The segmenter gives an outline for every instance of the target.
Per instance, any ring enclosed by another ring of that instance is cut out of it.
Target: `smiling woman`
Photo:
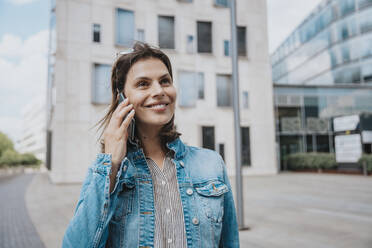
[[[180,134],[175,129],[174,123],[177,92],[174,85],[170,60],[163,52],[144,43],[136,43],[131,51],[123,53],[115,62],[111,73],[112,101],[109,111],[100,122],[103,132],[102,151],[88,171],[74,215],[66,231],[63,241],[63,247],[166,247],[175,248],[198,247],[239,247],[239,237],[233,196],[223,159],[217,152],[207,149],[185,145],[179,138]],[[135,119],[135,138],[128,139],[128,126]],[[119,104],[119,93],[128,98]]]

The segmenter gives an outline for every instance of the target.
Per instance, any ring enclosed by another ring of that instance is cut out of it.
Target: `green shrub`
[[[34,154],[29,153],[25,153],[20,155],[20,163],[23,165],[40,165],[41,163],[42,162],[33,155]]]
[[[296,153],[294,154],[290,154],[287,159],[288,168],[291,170],[296,170],[317,169],[332,169],[337,167],[337,164],[335,159],[335,155],[330,153]]]
[[[0,158],[0,165],[6,165],[10,166],[19,165],[21,162],[21,155],[14,150],[12,149],[6,149],[2,154]]]
[[[5,150],[0,158],[0,166],[7,166],[26,165],[40,165],[41,161],[37,159],[34,155],[30,153],[20,154],[14,150],[12,149],[9,149]]]
[[[364,162],[365,162],[367,166],[367,170],[368,172],[372,172],[372,154],[363,154],[361,158],[359,159],[358,164],[362,167]]]
[[[4,133],[0,132],[0,158],[2,154],[2,153],[6,151],[7,150],[13,150],[13,143]]]

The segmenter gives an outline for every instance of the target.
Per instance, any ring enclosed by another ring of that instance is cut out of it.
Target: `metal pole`
[[[236,13],[236,4],[235,0],[229,0],[230,6],[231,28],[231,41],[232,63],[232,70],[233,92],[233,101],[234,119],[235,141],[235,152],[236,170],[237,208],[237,216],[239,228],[240,230],[247,229],[244,225],[244,209],[242,189],[241,161],[241,137],[240,118],[239,93],[238,70],[238,61],[237,46]]]

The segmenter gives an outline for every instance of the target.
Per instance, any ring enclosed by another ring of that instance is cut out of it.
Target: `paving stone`
[[[0,177],[0,247],[5,248],[43,248],[44,246],[28,214],[25,201],[25,195],[26,189],[33,177],[33,174],[17,174],[19,175],[4,176]]]

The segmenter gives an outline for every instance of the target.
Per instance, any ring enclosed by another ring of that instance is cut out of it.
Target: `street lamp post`
[[[241,166],[242,162],[241,155],[241,139],[240,116],[239,91],[238,68],[238,54],[237,49],[236,10],[236,0],[230,0],[229,2],[231,22],[231,39],[232,65],[232,70],[233,92],[233,104],[234,120],[235,142],[235,150],[236,172],[236,183],[237,193],[236,197],[237,201],[237,216],[239,228],[241,230],[248,230],[249,228],[244,225],[244,207],[243,200],[242,183]]]

